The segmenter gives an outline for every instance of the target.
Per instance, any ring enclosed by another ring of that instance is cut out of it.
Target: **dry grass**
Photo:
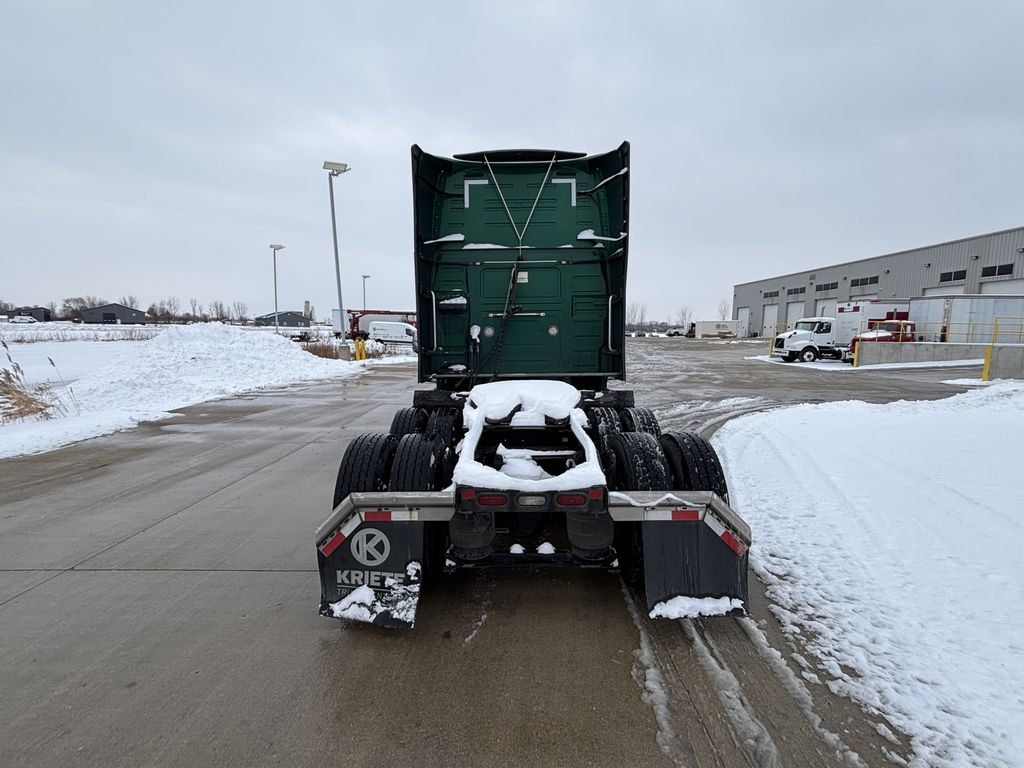
[[[4,349],[10,367],[0,368],[0,423],[33,418],[48,419],[64,413],[63,405],[48,396],[43,388],[30,386],[26,381],[22,367],[11,357],[9,348],[6,342],[0,340],[0,345]]]
[[[318,357],[329,359],[341,359],[340,347],[328,340],[319,340],[301,344],[304,350]]]

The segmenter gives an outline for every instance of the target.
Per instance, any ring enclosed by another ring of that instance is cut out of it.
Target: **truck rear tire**
[[[384,490],[386,485],[393,455],[398,441],[392,434],[369,433],[357,436],[346,449],[339,467],[334,493],[333,509],[352,492],[368,492]]]
[[[390,473],[389,491],[435,491],[441,488],[442,457],[446,452],[439,439],[418,434],[405,434],[397,443]],[[444,553],[447,547],[447,523],[430,521],[423,523],[424,543],[423,579],[425,583],[431,582],[443,573]]]
[[[800,352],[799,359],[803,362],[808,363],[815,362],[819,356],[817,350],[812,347],[806,347]]]
[[[455,437],[461,424],[461,414],[459,410],[454,408],[439,408],[430,413],[425,430],[428,436],[439,438],[446,447],[454,447]]]
[[[609,446],[615,458],[616,476],[615,490],[657,491],[670,489],[670,472],[662,449],[654,435],[643,432],[624,432],[610,436]]]
[[[389,491],[437,491],[443,453],[443,448],[437,439],[418,434],[406,434],[399,439],[395,451],[388,486]]]
[[[671,471],[673,486],[682,490],[701,491],[712,491],[728,503],[728,490],[724,472],[716,452],[711,444],[704,437],[692,432],[665,433],[659,440]]]
[[[416,407],[405,407],[396,412],[393,418],[390,430],[391,434],[398,437],[408,434],[423,433],[427,426],[427,413],[423,409]]]
[[[595,433],[597,446],[603,453],[608,447],[608,441],[611,435],[621,432],[620,422],[618,413],[612,408],[596,407],[588,411],[589,422]]]
[[[621,421],[624,432],[631,433],[645,433],[653,435],[657,437],[661,435],[661,429],[652,410],[648,408],[638,407],[622,409],[621,417]]]

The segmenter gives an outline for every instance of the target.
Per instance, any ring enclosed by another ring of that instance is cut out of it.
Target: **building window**
[[[1014,263],[1007,263],[1009,264],[987,266],[982,269],[981,277],[988,277],[1013,275]]]
[[[803,294],[806,292],[806,287],[802,286],[801,287],[788,289],[786,294],[790,296],[794,295]]]
[[[763,295],[763,299],[776,298],[779,296],[779,292],[777,289],[776,291],[766,292]]]
[[[961,281],[966,279],[966,269],[940,273],[940,283],[946,282]]]
[[[879,278],[876,274],[876,276],[857,278],[852,279],[850,282],[851,287],[865,286],[878,284]]]
[[[838,289],[838,282],[832,282],[828,283],[822,283],[816,286],[815,289],[816,292],[824,292]]]

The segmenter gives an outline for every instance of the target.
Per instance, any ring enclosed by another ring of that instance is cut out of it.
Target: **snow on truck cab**
[[[415,390],[411,406],[397,411],[388,431],[355,436],[345,451],[337,474],[331,514],[315,533],[321,584],[321,615],[394,627],[413,627],[421,588],[441,584],[446,574],[458,569],[497,566],[559,566],[617,570],[653,616],[722,615],[746,610],[750,528],[729,506],[726,480],[715,450],[702,435],[683,431],[663,432],[651,409],[636,407],[632,391],[608,388],[609,379],[625,379],[626,268],[629,239],[629,144],[603,154],[542,150],[501,150],[440,157],[412,148],[418,380],[435,388]]]

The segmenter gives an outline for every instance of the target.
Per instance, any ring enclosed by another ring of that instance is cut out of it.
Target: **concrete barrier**
[[[959,360],[985,360],[989,379],[1005,378],[1024,379],[1024,344],[998,344],[922,342],[859,342],[858,347],[858,366],[892,363],[920,363]]]
[[[997,344],[992,346],[990,354],[986,360],[983,376],[986,380],[1003,379],[1024,379],[1024,345],[1016,344]]]

